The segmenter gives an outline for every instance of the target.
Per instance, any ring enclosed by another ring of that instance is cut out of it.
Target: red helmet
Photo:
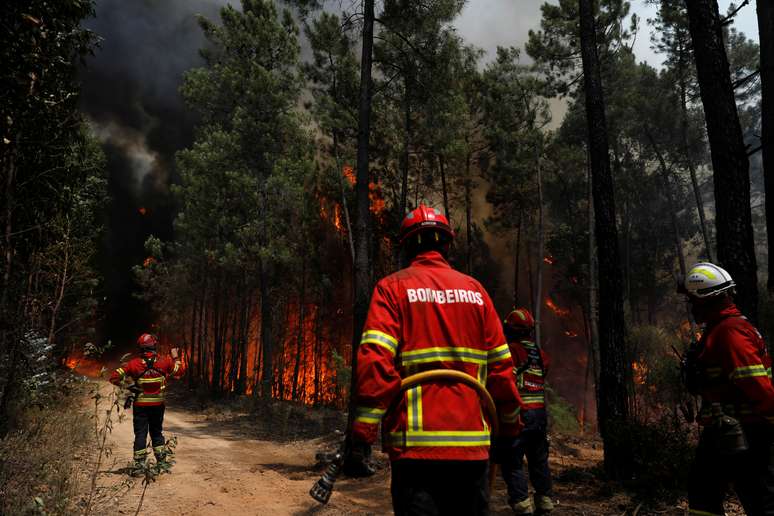
[[[148,333],[144,333],[139,337],[137,341],[137,345],[144,350],[149,349],[153,349],[158,345],[158,340],[156,336]]]
[[[447,236],[449,240],[454,239],[454,233],[450,226],[446,217],[439,211],[433,208],[420,204],[420,206],[406,215],[401,225],[399,237],[399,244],[404,244],[408,238],[418,233],[425,231],[434,231]]]
[[[513,330],[520,331],[531,331],[535,326],[535,321],[530,311],[525,308],[519,308],[511,311],[506,317],[504,321],[504,326],[508,327]]]

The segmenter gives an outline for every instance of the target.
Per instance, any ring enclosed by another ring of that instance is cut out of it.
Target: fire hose
[[[483,384],[473,377],[461,371],[436,369],[417,373],[401,380],[401,392],[422,383],[439,380],[453,380],[466,384],[475,389],[483,403],[490,421],[492,435],[497,435],[499,431],[496,407],[491,396]],[[335,454],[332,461],[321,477],[313,486],[310,491],[310,496],[321,504],[326,504],[330,498],[336,481],[346,459],[347,451],[344,447],[347,441]],[[493,467],[490,473],[490,480],[494,471]]]

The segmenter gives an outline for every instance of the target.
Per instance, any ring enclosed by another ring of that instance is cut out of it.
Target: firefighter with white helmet
[[[759,332],[734,304],[735,282],[726,270],[712,263],[700,262],[691,268],[678,291],[686,295],[695,321],[704,325],[701,340],[691,347],[682,365],[686,386],[690,392],[701,397],[702,403],[698,421],[703,428],[689,482],[689,515],[724,515],[723,501],[728,488],[732,483],[747,515],[774,515],[774,388],[772,384],[771,359],[764,341]]]

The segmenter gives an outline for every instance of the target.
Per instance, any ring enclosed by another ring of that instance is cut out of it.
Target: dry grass
[[[26,405],[20,401],[14,409],[12,429],[0,443],[0,514],[71,514],[77,511],[74,506],[76,497],[87,481],[78,464],[88,459],[88,451],[93,447],[94,429],[90,411],[82,401],[88,394],[88,385],[73,385],[34,404]]]

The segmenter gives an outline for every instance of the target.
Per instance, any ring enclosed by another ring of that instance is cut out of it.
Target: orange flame
[[[156,261],[154,257],[150,256],[143,261],[143,266],[144,268],[148,268],[153,265]]]
[[[356,182],[356,177],[354,173],[353,167],[349,165],[344,165],[343,170],[343,175],[347,180],[350,184],[352,186],[354,186]]]
[[[648,373],[648,369],[646,365],[635,360],[632,364],[633,376],[633,381],[638,385],[645,385]]]
[[[63,365],[72,371],[78,374],[94,378],[100,377],[104,370],[104,365],[95,359],[84,355],[79,351],[77,351],[64,359]]]
[[[544,263],[549,264],[547,265],[552,265],[555,263],[555,259],[550,255],[548,255],[543,258]]]
[[[574,338],[578,336],[579,335],[575,332],[571,330],[568,330],[563,333],[568,337],[573,338]]]
[[[144,216],[145,215],[147,214],[147,209],[144,207],[140,207],[138,210],[139,213]]]
[[[557,316],[562,317],[566,317],[570,315],[570,310],[558,307],[553,301],[550,297],[547,297],[545,301],[545,305],[553,311]]]

